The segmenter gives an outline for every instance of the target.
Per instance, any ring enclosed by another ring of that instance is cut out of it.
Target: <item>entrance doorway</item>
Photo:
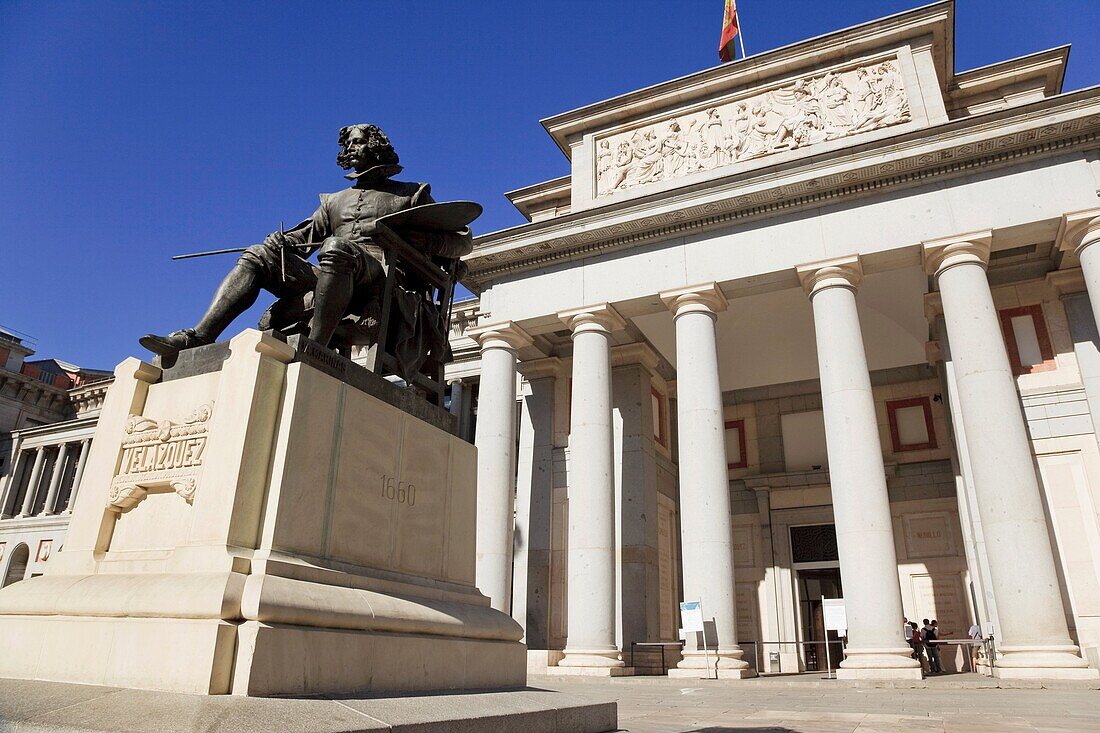
[[[818,671],[835,670],[843,659],[843,645],[836,631],[825,631],[822,603],[822,597],[830,599],[843,597],[839,568],[797,570],[799,607],[802,624],[802,639],[806,642],[819,642],[802,645],[806,671]]]

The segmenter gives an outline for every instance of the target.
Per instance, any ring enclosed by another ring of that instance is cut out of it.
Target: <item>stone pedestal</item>
[[[453,417],[304,338],[289,345],[258,331],[244,331],[228,344],[213,345],[166,371],[130,358],[120,365],[104,405],[64,549],[51,560],[46,574],[0,590],[0,676],[207,694],[288,695],[349,692],[520,687],[526,683],[521,628],[475,588],[476,449],[452,435]]]

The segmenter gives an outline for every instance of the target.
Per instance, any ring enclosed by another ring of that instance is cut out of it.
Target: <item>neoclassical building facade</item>
[[[480,236],[468,261],[477,301],[465,305],[454,339],[458,360],[449,367],[454,407],[469,425],[474,393],[479,461],[478,586],[525,627],[531,667],[559,674],[621,674],[656,665],[636,644],[678,640],[680,600],[701,600],[707,630],[671,653],[672,674],[700,675],[709,664],[723,677],[825,668],[827,647],[821,598],[844,598],[847,630],[840,677],[913,678],[922,674],[902,636],[903,619],[938,618],[941,639],[963,639],[975,623],[994,637],[996,653],[983,670],[1005,678],[1097,678],[1100,665],[1100,356],[1097,333],[1100,266],[1100,89],[1063,92],[1065,46],[969,71],[955,71],[953,2],[941,2],[554,115],[542,123],[571,164],[569,175],[508,194],[530,223]],[[968,667],[962,646],[943,651],[948,670]]]

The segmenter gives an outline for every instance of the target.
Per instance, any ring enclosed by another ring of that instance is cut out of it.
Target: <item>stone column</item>
[[[1091,246],[1100,242],[1100,208],[1064,214],[1058,235],[1057,246],[1064,251],[1074,253],[1080,262],[1086,288],[1089,294],[1095,321],[1100,325],[1100,247]]]
[[[522,363],[522,370],[525,380],[522,398],[518,442],[512,609],[512,617],[524,627],[524,641],[530,649],[541,650],[548,649],[551,535],[553,426],[554,398],[557,377],[561,369],[561,362],[557,357]]]
[[[451,388],[451,396],[449,412],[457,417],[461,415],[462,405],[464,401],[465,395],[464,385],[462,379],[456,378],[449,381]]]
[[[922,678],[919,663],[911,657],[901,629],[903,618],[899,577],[883,458],[873,396],[856,303],[856,290],[864,275],[859,257],[849,257],[797,267],[799,277],[812,302],[834,517],[848,628],[847,654],[837,673],[841,679]]]
[[[68,442],[60,445],[58,454],[54,464],[50,482],[43,510],[43,514],[52,515],[57,513],[55,505],[59,488],[65,472],[66,462],[69,446]]]
[[[991,244],[991,232],[984,231],[922,243],[922,253],[926,271],[935,277],[940,294],[955,370],[959,406],[962,416],[1000,627],[995,630],[1000,655],[993,674],[1002,678],[1098,678],[1100,671],[1089,669],[1070,639],[1040,490],[1016,386],[985,271]]]
[[[10,514],[7,510],[8,501],[15,501],[12,492],[15,487],[17,478],[22,467],[22,435],[18,435],[12,444],[11,459],[8,474],[4,483],[3,490],[0,494],[0,519],[8,518],[16,512],[17,507],[12,506]]]
[[[36,451],[35,459],[20,512],[18,517],[26,517],[31,515],[35,498],[37,486],[39,482],[45,457],[46,452],[44,447],[38,447]]]
[[[476,581],[478,588],[491,599],[492,607],[505,613],[510,611],[512,536],[514,517],[516,429],[516,362],[518,349],[531,344],[531,337],[516,324],[509,322],[469,330],[468,334],[481,344],[481,373],[476,444],[478,451],[478,475]]]
[[[568,503],[567,600],[567,644],[558,668],[563,673],[599,674],[616,675],[625,671],[616,642],[616,590],[615,545],[616,531],[612,428],[610,343],[612,331],[625,328],[625,321],[608,303],[560,313],[559,317],[572,331],[573,355]]]
[[[77,494],[84,472],[90,450],[91,438],[86,438],[81,441],[80,454],[75,472],[71,490],[69,494],[67,505],[65,509],[62,513],[68,515],[72,513],[74,507]]]
[[[677,670],[670,670],[670,676],[709,676],[707,657],[720,677],[740,678],[752,676],[736,638],[736,589],[734,569],[730,495],[715,326],[718,313],[725,310],[728,303],[715,283],[660,293],[661,299],[674,314],[676,342],[676,371],[681,537],[684,601],[700,600],[705,622],[706,650],[690,637]]]
[[[981,623],[993,623],[995,628],[999,627],[996,608],[996,600],[989,581],[988,561],[975,492],[967,437],[958,398],[958,386],[944,319],[942,313],[935,316],[935,330],[939,340],[945,403],[949,416],[954,449],[952,457],[957,469],[956,483],[960,522],[962,526],[971,582],[978,590],[976,604]]]

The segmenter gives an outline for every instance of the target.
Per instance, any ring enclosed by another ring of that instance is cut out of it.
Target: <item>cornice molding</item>
[[[1028,105],[904,134],[889,139],[846,148],[802,164],[793,174],[778,178],[772,168],[734,175],[666,192],[484,235],[467,261],[471,269],[469,284],[481,290],[496,277],[633,246],[637,243],[818,206],[942,178],[1019,162],[1023,159],[1095,146],[1100,137],[1100,89],[1091,89]],[[1009,125],[1022,125],[1020,130],[997,134]],[[646,216],[656,201],[664,210]]]

